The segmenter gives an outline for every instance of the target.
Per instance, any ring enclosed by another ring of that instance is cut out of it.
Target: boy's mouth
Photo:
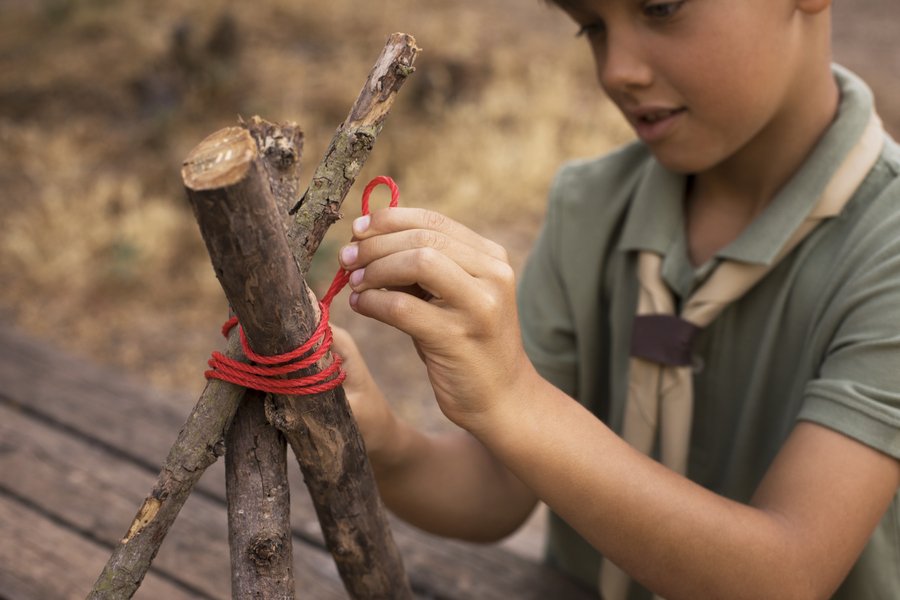
[[[651,111],[637,115],[637,120],[643,123],[652,124],[670,117],[685,110],[682,108],[676,108],[674,109],[664,109]]]
[[[630,114],[632,124],[638,136],[646,143],[653,143],[661,140],[666,137],[679,120],[680,115],[686,112],[685,107],[673,108],[661,108],[649,107],[647,108],[634,110]]]

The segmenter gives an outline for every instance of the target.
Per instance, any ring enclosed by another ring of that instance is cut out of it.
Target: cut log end
[[[184,184],[187,188],[198,191],[225,187],[241,181],[247,174],[250,166],[257,153],[257,145],[248,131],[241,127],[228,127],[213,133],[195,147],[184,161],[181,173]]]

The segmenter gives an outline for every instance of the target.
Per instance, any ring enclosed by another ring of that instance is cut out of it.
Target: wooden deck
[[[0,330],[0,600],[44,600],[62,598],[84,598],[151,487],[168,450],[195,399],[156,393],[111,372],[60,353],[15,333]],[[394,520],[393,531],[418,598],[495,600],[592,598],[553,571],[500,548],[461,543],[435,538]],[[229,598],[230,588],[223,460],[204,475],[169,534],[136,597],[148,599]],[[290,469],[293,476],[291,500],[297,598],[323,599],[347,598],[330,556],[324,548],[317,522],[297,468]]]

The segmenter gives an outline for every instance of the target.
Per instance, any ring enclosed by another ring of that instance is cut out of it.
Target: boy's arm
[[[476,439],[465,431],[428,435],[404,424],[399,435],[400,444],[406,445],[402,461],[392,465],[374,466],[380,491],[387,506],[404,520],[431,533],[476,542],[493,542],[511,534],[525,521],[537,503],[535,495]]]
[[[535,495],[478,441],[465,430],[436,434],[423,433],[396,417],[372,378],[353,340],[346,331],[334,326],[335,349],[343,358],[347,377],[344,383],[347,397],[364,438],[382,498],[390,510],[409,523],[435,534],[478,542],[496,541],[513,532],[528,516],[537,502]]]
[[[750,505],[736,503],[702,488],[634,450],[582,407],[539,377],[523,353],[518,335],[511,270],[495,249],[458,224],[424,211],[393,208],[355,224],[359,255],[345,263],[353,272],[351,304],[359,312],[396,326],[414,337],[425,358],[437,399],[448,418],[470,431],[542,499],[607,556],[648,587],[670,599],[703,597],[796,598],[829,596],[846,574],[900,486],[900,461],[818,425],[799,423],[769,470]],[[417,284],[434,296],[430,302],[393,290]]]
[[[667,598],[826,598],[832,594],[851,567],[900,486],[900,461],[833,431],[811,423],[799,423],[764,478],[749,506],[714,494],[634,450],[578,404],[556,392],[554,387],[534,382],[535,392],[527,402],[503,415],[500,411],[478,423],[479,436],[550,506],[605,555],[648,588]]]

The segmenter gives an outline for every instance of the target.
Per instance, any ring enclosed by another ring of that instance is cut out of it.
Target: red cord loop
[[[342,358],[333,352],[333,362],[324,369],[309,375],[292,378],[283,378],[314,365],[329,352],[333,339],[332,331],[329,324],[329,309],[334,298],[348,282],[351,273],[340,267],[326,293],[319,304],[321,312],[319,324],[309,340],[294,350],[274,356],[266,356],[255,353],[250,347],[243,330],[239,325],[237,317],[230,318],[222,327],[223,336],[227,338],[232,328],[237,325],[243,350],[246,356],[253,363],[246,363],[232,359],[219,352],[213,352],[208,362],[210,369],[205,372],[206,379],[215,378],[248,388],[276,394],[289,395],[308,395],[321,393],[336,388],[344,381],[346,374],[341,368]],[[376,186],[383,184],[391,189],[390,208],[397,207],[399,200],[399,189],[392,178],[385,176],[379,176],[370,181],[363,191],[361,205],[362,215],[369,215],[369,197]]]

